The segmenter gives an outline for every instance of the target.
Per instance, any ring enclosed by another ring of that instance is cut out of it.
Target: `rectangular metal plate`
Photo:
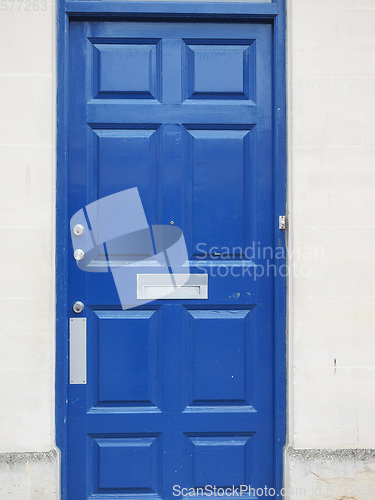
[[[69,353],[70,365],[70,384],[86,384],[86,318],[70,318],[69,333],[69,347],[70,355]]]
[[[208,299],[208,274],[202,274],[137,274],[137,299],[150,300],[154,300],[163,299],[167,300],[174,299]]]

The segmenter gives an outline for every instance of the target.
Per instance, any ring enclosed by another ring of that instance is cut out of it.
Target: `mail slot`
[[[168,299],[208,299],[208,274],[203,274],[137,274],[137,299],[149,300]]]

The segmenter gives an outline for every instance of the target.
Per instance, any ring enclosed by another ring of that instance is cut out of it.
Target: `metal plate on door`
[[[69,349],[70,371],[70,384],[86,384],[86,318],[70,318],[69,333]]]
[[[208,299],[208,274],[195,274],[191,275],[187,274],[137,274],[137,299],[150,300],[167,299]]]

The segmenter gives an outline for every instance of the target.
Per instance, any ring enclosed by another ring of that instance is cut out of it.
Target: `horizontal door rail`
[[[78,16],[82,17],[122,15],[124,17],[130,17],[145,16],[153,17],[157,16],[170,17],[188,17],[192,15],[203,18],[214,15],[215,17],[234,18],[240,15],[245,19],[252,18],[258,18],[271,19],[277,16],[278,12],[278,5],[275,3],[227,2],[199,2],[143,1],[137,2],[127,1],[67,0],[65,6],[66,13],[74,17]]]

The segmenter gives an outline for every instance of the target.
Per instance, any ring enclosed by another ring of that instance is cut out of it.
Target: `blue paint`
[[[274,152],[275,170],[277,174],[274,179],[275,191],[275,220],[279,214],[288,214],[286,197],[287,175],[287,117],[286,94],[286,54],[285,50],[286,42],[286,0],[277,0],[279,13],[274,23],[274,61],[273,90],[274,106],[273,110],[274,132]],[[287,265],[287,259],[281,259],[277,261],[278,271],[275,283],[275,421],[275,441],[276,445],[275,454],[276,487],[279,492],[283,486],[283,452],[286,440],[287,426],[287,408],[286,403],[287,381],[287,366],[286,321],[287,309],[286,305],[287,287],[287,281],[285,273],[279,271]],[[275,247],[286,248],[285,231],[275,231]]]
[[[280,2],[268,3],[222,2],[218,3],[200,2],[188,2],[180,1],[176,2],[154,1],[134,2],[130,1],[126,3],[113,1],[94,1],[96,0],[84,1],[68,0],[66,3],[66,12],[76,17],[84,17],[88,15],[97,17],[110,16],[122,14],[128,17],[136,16],[137,17],[152,17],[156,14],[159,17],[165,18],[172,17],[212,17],[210,18],[244,16],[253,18],[266,19],[270,19],[274,18],[278,15]]]
[[[56,431],[56,444],[61,452],[61,498],[67,499],[67,432],[66,422],[67,414],[67,384],[69,371],[68,362],[68,341],[67,330],[68,326],[67,285],[67,249],[69,245],[68,198],[67,181],[68,177],[67,172],[66,152],[68,124],[66,103],[67,99],[67,69],[66,64],[68,60],[67,54],[68,50],[68,17],[65,12],[64,2],[57,2],[57,9],[58,24],[57,57],[58,84],[57,89],[57,168],[56,191],[56,375],[55,385],[56,399],[55,427]]]
[[[277,230],[278,216],[285,213],[285,97],[284,6],[280,4],[208,4],[148,2],[143,3],[89,2],[59,4],[58,168],[57,197],[57,323],[56,418],[57,443],[62,452],[62,498],[82,500],[92,494],[157,494],[164,499],[171,498],[174,483],[189,486],[246,484],[282,487],[282,450],[285,440],[285,278],[253,281],[214,275],[220,261],[228,267],[243,265],[241,250],[259,239],[266,246],[285,246],[284,234]],[[184,230],[193,272],[209,272],[209,299],[205,301],[157,301],[139,310],[121,311],[110,274],[80,272],[72,260],[67,218],[95,198],[134,186],[136,181],[150,224],[174,222]],[[71,305],[77,299],[84,300],[89,327],[88,362],[88,386],[67,386],[67,319],[71,314]],[[227,19],[224,24],[143,22],[146,16],[154,18],[204,17]],[[73,17],[102,17],[121,13],[122,20],[115,23],[98,22],[74,23],[69,34],[67,11]],[[132,65],[133,75],[125,81],[118,67]],[[119,165],[138,165],[138,179],[131,168],[124,176]],[[269,23],[245,24],[244,19],[267,19]],[[218,65],[231,67],[219,81]],[[69,149],[70,176],[64,156]],[[136,22],[126,22],[126,16],[141,18]],[[84,166],[93,172],[91,183]],[[230,248],[228,258],[223,259],[226,246]],[[161,83],[160,72],[168,76]],[[181,84],[178,75],[186,75]],[[259,52],[255,61],[254,46]],[[71,141],[67,140],[68,124]],[[68,214],[68,184],[70,191]]]

